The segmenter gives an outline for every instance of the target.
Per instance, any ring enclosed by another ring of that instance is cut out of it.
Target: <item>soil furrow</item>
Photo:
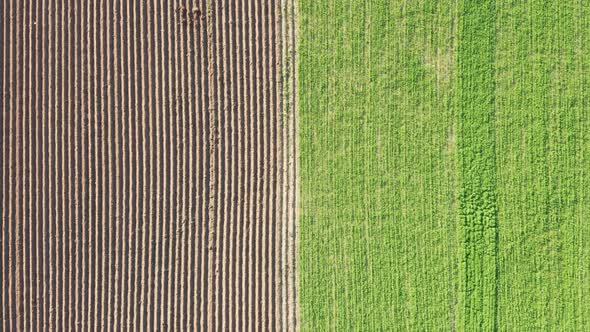
[[[227,326],[229,330],[236,330],[239,312],[240,290],[241,285],[240,264],[238,258],[238,254],[242,244],[241,242],[240,221],[243,220],[243,214],[239,213],[244,209],[243,199],[243,160],[243,120],[242,97],[240,85],[241,80],[238,76],[240,54],[238,51],[239,40],[239,2],[235,1],[228,1],[230,4],[230,17],[229,21],[230,27],[229,47],[230,67],[232,128],[232,137],[231,141],[233,166],[232,169],[231,200],[234,204],[231,212],[230,221],[230,232],[228,262],[229,260],[229,280],[226,286],[229,290],[229,297],[230,309]]]
[[[69,182],[68,191],[69,221],[67,234],[69,247],[68,259],[72,268],[66,269],[68,273],[67,281],[69,294],[67,307],[69,312],[66,328],[72,330],[75,326],[75,322],[79,320],[80,311],[77,310],[78,288],[81,284],[80,280],[84,280],[83,272],[82,253],[79,245],[84,241],[87,227],[83,222],[79,215],[82,208],[87,209],[85,194],[82,190],[81,181],[87,177],[85,168],[80,157],[82,148],[80,143],[81,137],[79,122],[80,116],[85,110],[80,106],[78,93],[81,89],[79,77],[79,55],[80,49],[74,46],[69,48],[68,55],[71,63],[68,67],[67,81],[68,85],[68,98],[69,104],[68,111],[69,125],[67,134],[69,138],[69,171],[67,176]],[[71,4],[68,9],[72,19],[68,28],[71,32],[66,40],[72,45],[81,44],[78,18],[79,20],[78,4]]]
[[[15,263],[14,270],[16,275],[15,280],[15,291],[16,327],[18,331],[23,329],[25,313],[24,302],[24,297],[25,289],[23,279],[24,271],[23,256],[25,253],[24,242],[24,219],[22,207],[23,205],[23,167],[17,167],[23,164],[23,139],[24,135],[23,120],[25,112],[23,98],[23,81],[17,78],[15,95],[12,97],[15,101],[15,105],[14,109],[20,108],[21,110],[15,114],[15,125],[16,137],[14,149],[14,163],[13,176],[15,177],[14,188],[14,204],[13,211],[16,225],[14,234],[15,238]],[[23,60],[23,45],[24,39],[23,12],[22,3],[19,3],[17,10],[16,30],[17,32],[16,59]],[[24,66],[15,66],[15,73],[18,78],[23,77]]]
[[[101,117],[103,90],[102,85],[99,84],[101,78],[102,72],[99,68],[100,60],[100,45],[102,45],[102,40],[98,24],[99,20],[102,16],[99,12],[98,2],[94,2],[91,8],[89,1],[87,8],[89,20],[92,17],[91,29],[87,32],[89,40],[92,39],[92,53],[89,52],[88,64],[92,68],[89,72],[92,78],[89,82],[91,82],[91,94],[94,101],[92,108],[94,133],[95,131],[94,142],[95,149],[93,156],[95,175],[92,184],[94,188],[93,193],[94,198],[93,225],[93,229],[95,237],[94,264],[94,284],[93,297],[94,301],[92,304],[94,310],[93,314],[89,314],[89,326],[97,326],[101,320],[101,303],[101,291],[103,286],[102,279],[102,223],[100,222],[102,215],[102,192],[101,190],[103,169],[101,155],[103,150],[102,141],[102,115]]]
[[[224,125],[224,115],[225,105],[223,97],[224,85],[222,78],[223,73],[222,34],[221,26],[222,22],[221,6],[211,3],[211,7],[208,11],[211,29],[209,33],[211,46],[210,60],[211,96],[212,103],[209,107],[214,119],[211,123],[210,142],[212,146],[212,157],[215,161],[214,166],[211,170],[214,178],[210,191],[215,203],[210,208],[213,215],[212,219],[213,223],[210,250],[212,254],[210,276],[211,297],[209,300],[211,305],[209,315],[211,319],[210,329],[214,330],[219,329],[219,324],[221,320],[222,289],[219,285],[223,273],[221,260],[222,240],[224,220],[223,209],[224,203],[223,198],[224,170],[225,172],[223,139]]]
[[[10,253],[8,247],[9,237],[8,226],[9,228],[8,209],[7,181],[8,177],[7,170],[9,162],[7,157],[9,145],[4,143],[0,149],[2,158],[0,159],[2,171],[2,177],[0,178],[1,188],[3,193],[2,198],[2,211],[0,211],[2,222],[1,226],[2,232],[2,254],[0,254],[2,266],[2,312],[0,313],[2,320],[2,330],[8,330],[10,319],[10,304],[8,300],[8,261]],[[9,47],[3,47],[0,63],[2,63],[2,82],[1,86],[2,92],[2,111],[0,115],[2,118],[2,142],[8,142],[9,135],[8,130],[9,117],[7,91],[9,84],[7,77],[7,71],[11,63],[8,58]],[[1,2],[3,19],[2,26],[2,45],[7,45],[5,44],[12,39],[7,35],[9,28],[9,13],[7,2]]]
[[[149,277],[151,269],[150,265],[151,257],[150,253],[152,237],[151,228],[148,222],[152,216],[152,191],[153,167],[150,162],[153,153],[152,142],[152,108],[151,91],[147,83],[151,71],[150,40],[147,35],[148,27],[148,21],[146,17],[148,12],[147,6],[140,1],[138,10],[139,22],[140,49],[139,53],[141,61],[140,78],[141,89],[139,89],[141,98],[142,122],[142,149],[143,153],[142,168],[142,174],[143,184],[141,193],[143,198],[142,202],[143,208],[141,215],[141,231],[142,235],[141,246],[141,275],[139,287],[139,293],[135,296],[138,301],[138,311],[136,320],[140,329],[147,329],[149,322],[149,317],[147,317],[147,310],[149,303],[149,296],[148,287],[150,287],[151,278]]]
[[[210,234],[209,225],[211,221],[209,213],[211,197],[209,191],[211,179],[210,168],[211,161],[210,157],[211,153],[210,138],[210,114],[209,104],[210,100],[209,67],[209,24],[204,20],[200,30],[200,75],[198,76],[201,81],[200,89],[201,97],[201,105],[200,112],[202,121],[199,126],[201,134],[200,146],[203,146],[201,157],[202,163],[200,202],[202,202],[199,234],[201,238],[200,244],[201,248],[200,265],[201,269],[200,272],[201,276],[199,305],[200,309],[200,315],[199,319],[200,329],[204,330],[208,325],[209,273]],[[203,0],[202,7],[202,15],[207,16],[207,7]]]
[[[135,306],[133,295],[134,284],[132,282],[137,270],[138,254],[138,213],[141,209],[134,205],[138,200],[139,193],[138,189],[142,179],[139,175],[138,156],[141,146],[138,137],[140,119],[138,115],[138,103],[136,90],[137,84],[137,62],[135,49],[136,43],[132,43],[136,29],[136,17],[130,2],[125,5],[125,13],[122,17],[127,17],[124,28],[126,33],[124,45],[126,54],[126,71],[122,78],[127,84],[127,100],[126,107],[129,112],[127,126],[128,135],[124,135],[127,139],[125,158],[127,162],[126,174],[124,180],[126,184],[124,190],[129,193],[125,209],[129,215],[128,220],[124,220],[127,235],[123,239],[127,247],[126,257],[128,262],[123,265],[126,275],[123,281],[125,290],[122,295],[124,302],[121,311],[123,317],[125,317],[124,325],[127,330],[134,326],[133,317]]]
[[[119,263],[117,304],[116,313],[118,317],[118,330],[126,329],[128,325],[126,310],[129,306],[127,299],[128,288],[127,287],[128,271],[133,254],[130,250],[130,246],[133,242],[133,235],[129,230],[134,222],[134,218],[130,212],[130,204],[133,194],[128,181],[131,176],[131,153],[129,146],[133,136],[131,123],[132,119],[132,110],[130,106],[130,73],[129,68],[132,62],[129,50],[129,34],[131,30],[128,25],[131,20],[131,16],[125,4],[121,2],[118,7],[118,48],[119,54],[118,73],[119,86],[120,114],[119,125],[117,133],[118,137],[118,157],[120,166],[118,184],[120,195],[118,219],[120,233],[118,237],[120,244],[118,250]]]
[[[52,309],[49,313],[49,321],[52,326],[58,327],[58,318],[55,312],[59,312],[58,289],[57,285],[59,277],[57,275],[57,268],[59,260],[57,256],[57,248],[59,241],[57,229],[57,211],[59,207],[56,199],[57,195],[57,159],[57,133],[61,124],[57,121],[58,97],[59,91],[58,87],[59,62],[60,56],[58,55],[61,49],[58,44],[59,18],[59,11],[57,2],[49,9],[52,16],[50,22],[51,26],[50,49],[49,92],[50,90],[48,117],[49,137],[49,200],[48,208],[49,234],[50,241],[49,246],[49,301]]]
[[[254,67],[256,63],[255,50],[252,39],[255,38],[253,7],[252,1],[247,1],[247,16],[244,17],[248,23],[247,40],[248,59],[247,57],[249,86],[248,87],[249,107],[249,135],[250,139],[248,148],[250,158],[248,172],[249,170],[249,209],[248,232],[248,267],[246,288],[247,298],[246,306],[247,310],[246,314],[250,319],[244,318],[244,323],[248,325],[243,329],[254,330],[256,319],[256,313],[255,289],[256,285],[255,266],[255,245],[256,211],[257,199],[256,189],[257,181],[256,177],[257,161],[256,146],[258,142],[257,139],[256,116],[257,112],[256,105],[255,75],[256,73]]]
[[[30,138],[31,110],[30,104],[31,98],[31,84],[32,80],[30,74],[31,63],[30,58],[31,41],[30,28],[27,32],[28,25],[25,23],[30,19],[31,9],[27,8],[27,4],[23,4],[22,11],[22,37],[23,39],[21,55],[22,63],[27,64],[23,66],[22,75],[24,79],[21,90],[22,95],[21,104],[23,108],[23,114],[21,117],[21,152],[22,158],[21,167],[21,175],[20,204],[22,225],[21,248],[21,286],[22,288],[21,307],[23,311],[21,328],[26,329],[30,329],[31,314],[32,310],[31,305],[30,298],[32,290],[30,280],[29,280],[32,273],[31,266],[33,258],[30,243],[31,245],[30,231],[32,227],[31,210],[30,201],[31,203],[31,181],[30,164],[31,142]]]
[[[201,228],[201,194],[200,190],[202,182],[202,152],[200,134],[200,128],[201,118],[198,114],[198,110],[202,109],[201,98],[199,91],[200,85],[198,79],[190,79],[188,84],[189,94],[189,110],[190,118],[189,125],[190,129],[189,140],[190,151],[189,162],[189,166],[191,169],[190,176],[189,205],[190,209],[189,220],[191,227],[190,241],[191,245],[189,259],[189,271],[200,271],[200,264]],[[191,11],[198,5],[192,0],[191,0],[186,8],[190,9],[183,13],[183,24],[187,26],[188,34],[188,41],[187,45],[190,49],[188,56],[189,71],[187,69],[187,75],[194,78],[200,73],[199,59],[201,54],[200,51],[200,41],[199,30],[195,31],[191,19]],[[199,304],[200,294],[199,280],[200,282],[200,272],[195,272],[190,274],[187,291],[189,304],[188,307],[188,328],[196,329],[200,321],[200,308]]]
[[[37,2],[34,7],[35,13],[33,22],[36,22],[34,30],[35,32],[35,43],[32,57],[34,58],[34,64],[32,71],[34,74],[34,86],[35,106],[33,130],[34,136],[34,166],[32,166],[35,175],[34,188],[31,187],[35,198],[30,201],[34,201],[33,209],[34,213],[32,217],[35,221],[35,230],[33,239],[35,263],[34,272],[31,276],[33,282],[34,296],[31,301],[35,317],[31,329],[39,330],[41,327],[42,318],[40,309],[41,305],[40,301],[43,295],[42,290],[42,247],[41,249],[43,235],[42,230],[42,197],[41,193],[42,175],[40,174],[42,157],[41,134],[42,130],[41,119],[41,105],[42,101],[41,84],[41,64],[42,58],[40,55],[40,38],[39,27],[41,24],[40,15],[41,5]],[[5,114],[4,107],[1,114]],[[5,62],[1,61],[3,67]],[[2,228],[4,232],[4,221]],[[4,259],[1,263],[4,265]]]
[[[147,161],[149,153],[147,92],[145,88],[146,69],[147,58],[144,19],[144,7],[142,2],[135,4],[133,11],[133,19],[136,30],[134,38],[134,42],[135,92],[137,99],[134,105],[138,117],[136,124],[139,127],[137,131],[136,143],[137,153],[136,151],[137,175],[139,179],[137,186],[137,198],[136,202],[137,224],[136,248],[139,259],[136,262],[136,272],[133,290],[133,302],[135,302],[136,308],[133,313],[132,327],[142,329],[145,327],[144,322],[143,308],[145,307],[145,286],[147,282],[145,263],[147,255],[147,228],[146,224],[149,211],[149,192],[148,188],[149,180],[149,173]]]
[[[178,8],[174,7],[173,12],[175,33],[178,47],[175,52],[175,60],[179,67],[179,71],[176,77],[176,85],[179,90],[177,100],[179,103],[179,113],[177,116],[177,127],[182,133],[177,146],[180,161],[177,168],[177,177],[180,189],[177,204],[178,217],[180,222],[180,227],[177,227],[176,233],[179,237],[175,250],[176,256],[180,266],[176,275],[174,299],[174,325],[170,327],[176,330],[187,329],[186,324],[185,312],[187,311],[186,304],[187,294],[185,294],[186,284],[186,266],[188,261],[187,250],[188,243],[187,241],[190,231],[189,215],[187,205],[187,193],[190,186],[191,182],[187,173],[187,165],[189,158],[189,152],[187,148],[187,143],[189,139],[188,132],[190,125],[187,116],[186,83],[188,79],[186,75],[186,35],[185,26],[181,24],[182,13],[179,13]]]
[[[164,134],[166,151],[166,155],[164,159],[166,167],[165,178],[166,188],[164,194],[166,206],[163,224],[166,227],[164,239],[165,247],[164,246],[165,259],[163,272],[164,286],[164,291],[162,295],[162,324],[164,329],[169,328],[171,311],[170,304],[173,285],[172,275],[174,271],[172,251],[174,247],[175,235],[174,230],[177,223],[174,212],[175,192],[171,191],[175,184],[174,166],[175,162],[175,143],[177,136],[174,125],[177,112],[175,100],[175,88],[172,73],[176,73],[175,62],[172,60],[175,47],[171,27],[171,9],[167,2],[164,10],[166,14],[162,15],[165,19],[164,31],[165,29],[163,48],[170,51],[165,53],[164,72],[166,77],[165,81],[167,85],[168,91],[165,95],[166,103],[162,111],[168,110],[168,115],[164,116],[165,122],[164,126],[165,130]]]
[[[242,261],[240,265],[241,285],[240,289],[241,297],[240,306],[239,329],[246,331],[247,317],[250,317],[249,306],[249,279],[251,275],[250,266],[250,262],[247,258],[250,253],[250,242],[251,244],[250,227],[252,206],[251,197],[252,189],[251,185],[252,181],[250,175],[252,156],[250,148],[252,139],[251,134],[251,117],[249,113],[251,96],[250,90],[251,76],[248,66],[250,59],[247,44],[249,34],[248,27],[249,20],[247,18],[248,0],[240,0],[241,8],[240,14],[241,16],[241,43],[239,48],[242,52],[241,69],[243,74],[242,103],[242,110],[243,142],[242,155],[244,159],[243,171],[242,175],[244,180],[243,189],[243,202],[244,202],[242,230],[241,235],[241,253]]]
[[[39,172],[34,171],[40,169],[40,137],[39,133],[41,130],[39,123],[40,96],[39,89],[40,85],[39,46],[39,24],[35,24],[31,29],[31,58],[30,66],[31,70],[29,78],[31,81],[31,89],[30,93],[31,99],[31,114],[30,151],[31,159],[29,164],[32,182],[30,187],[31,193],[29,209],[30,209],[31,227],[31,273],[30,277],[31,283],[31,324],[28,328],[32,330],[39,329],[40,317],[39,319],[39,300],[41,296],[40,252],[40,233],[41,229],[40,224],[41,217],[40,210],[40,177]],[[40,5],[35,2],[30,9],[31,13],[31,21],[35,22],[39,22],[39,13]],[[1,258],[0,264],[4,264],[4,259]],[[0,67],[5,65],[2,59]],[[0,320],[2,320],[4,314],[0,314]],[[2,114],[7,111],[3,107]],[[1,89],[3,84],[0,84]]]

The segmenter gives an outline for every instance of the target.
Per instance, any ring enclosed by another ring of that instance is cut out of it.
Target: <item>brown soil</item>
[[[2,301],[0,330],[74,330],[101,327],[112,329],[237,330],[296,330],[297,318],[296,138],[294,44],[295,36],[292,0],[186,1],[5,1],[0,3],[2,54],[0,58],[1,152]]]

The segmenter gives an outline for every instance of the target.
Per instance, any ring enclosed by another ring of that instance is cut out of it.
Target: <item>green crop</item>
[[[438,1],[417,0],[325,1],[300,0],[298,45],[300,181],[299,254],[300,327],[305,331],[398,331],[490,331],[584,331],[590,329],[590,219],[590,47],[590,2],[581,0],[475,1],[462,0]]]
[[[455,321],[454,307],[459,292],[457,278],[457,180],[456,127],[453,120],[455,50],[453,35],[456,7],[451,3],[424,1],[410,6],[401,1],[300,1],[299,62],[299,118],[301,193],[300,228],[300,323],[303,330],[429,330],[446,326]]]

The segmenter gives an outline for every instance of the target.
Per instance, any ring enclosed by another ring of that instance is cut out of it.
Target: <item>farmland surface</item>
[[[56,330],[343,331],[590,331],[590,2],[582,0],[366,0],[178,0],[6,1],[0,1],[0,260],[0,331]]]
[[[46,0],[32,1],[0,0],[0,29],[1,199],[1,331],[141,330],[148,331],[295,330],[297,318],[296,295],[295,153],[294,30],[293,1],[194,1]]]
[[[300,180],[299,259],[300,325],[303,330],[417,330],[585,331],[589,329],[590,254],[589,239],[590,121],[590,3],[583,1],[384,1],[299,1],[299,88]]]

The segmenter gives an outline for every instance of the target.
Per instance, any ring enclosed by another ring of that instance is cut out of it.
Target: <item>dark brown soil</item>
[[[292,50],[293,26],[282,15],[285,2],[252,0],[232,1],[32,1],[7,0],[0,3],[2,55],[0,59],[1,149],[2,305],[0,330],[73,330],[95,328],[157,330],[290,330],[296,325],[296,153],[293,81],[283,82],[281,73],[286,67],[294,78],[294,66],[283,63]]]

